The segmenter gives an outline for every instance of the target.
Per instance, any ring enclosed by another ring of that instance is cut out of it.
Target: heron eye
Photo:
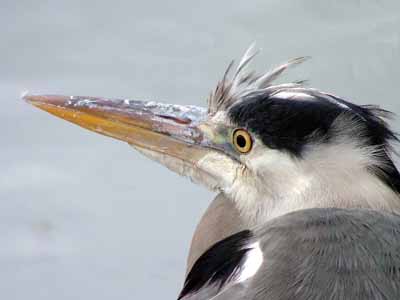
[[[237,151],[243,154],[247,153],[251,150],[252,146],[252,139],[250,135],[246,130],[240,129],[235,129],[233,133],[232,140],[233,138],[233,143]]]

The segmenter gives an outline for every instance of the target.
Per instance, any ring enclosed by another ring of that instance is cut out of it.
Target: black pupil
[[[236,141],[237,145],[241,148],[244,148],[246,145],[246,140],[244,136],[243,135],[239,135],[236,137]]]

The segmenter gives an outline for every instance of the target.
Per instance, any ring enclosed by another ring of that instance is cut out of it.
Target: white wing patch
[[[259,242],[256,242],[252,244],[248,247],[252,249],[247,253],[245,262],[244,262],[239,274],[238,273],[237,282],[239,283],[244,281],[250,278],[255,275],[261,266],[263,262],[263,255]]]

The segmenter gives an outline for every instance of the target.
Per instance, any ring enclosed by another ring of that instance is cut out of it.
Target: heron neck
[[[250,226],[257,225],[273,218],[301,209],[334,207],[341,208],[365,208],[384,211],[400,213],[400,195],[396,192],[372,173],[367,171],[361,171],[356,173],[339,174],[333,177],[329,174],[316,174],[308,175],[305,173],[301,175],[286,174],[282,177],[271,175],[268,178],[268,182],[263,185],[258,183],[256,188],[247,189],[244,185],[242,190],[231,194],[230,197],[235,204],[243,219]]]

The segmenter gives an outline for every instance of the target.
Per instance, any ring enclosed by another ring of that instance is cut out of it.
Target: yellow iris
[[[245,154],[249,152],[252,148],[253,141],[250,135],[246,130],[242,129],[235,129],[233,132],[232,136],[232,140],[233,144],[238,152]]]

